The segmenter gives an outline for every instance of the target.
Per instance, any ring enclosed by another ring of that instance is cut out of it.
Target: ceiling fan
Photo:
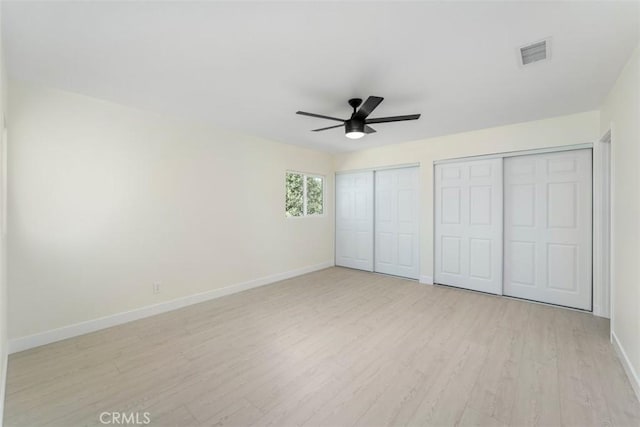
[[[297,111],[296,114],[320,118],[342,122],[342,124],[312,130],[316,132],[345,126],[345,136],[352,139],[357,139],[362,137],[366,134],[375,133],[376,131],[368,125],[370,124],[412,120],[420,119],[420,114],[375,118],[368,119],[368,117],[378,105],[382,102],[384,98],[375,96],[369,96],[363,105],[361,98],[353,98],[348,101],[349,105],[353,108],[353,113],[349,119],[343,119],[317,114],[300,111]]]

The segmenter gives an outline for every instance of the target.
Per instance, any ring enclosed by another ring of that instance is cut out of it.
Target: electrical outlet
[[[153,294],[159,294],[160,292],[160,283],[154,283],[152,286]]]

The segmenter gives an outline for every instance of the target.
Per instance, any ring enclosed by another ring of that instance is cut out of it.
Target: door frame
[[[519,150],[493,153],[481,155],[452,158],[448,158],[436,160],[432,163],[435,165],[438,164],[453,163],[463,161],[467,161],[511,157],[528,155],[577,150],[582,149],[592,149],[594,145],[593,143],[585,143],[583,144],[578,144],[557,146],[535,149]]]
[[[417,162],[418,163],[409,163],[403,164],[391,165],[376,167],[364,168],[335,171],[335,175],[356,173],[363,172],[374,171],[372,172],[379,171],[395,169],[408,168],[416,167],[420,168],[421,163]]]
[[[612,164],[607,171],[603,164],[603,151],[600,145],[610,141],[610,132],[602,137],[598,143],[588,143],[556,146],[533,149],[509,151],[470,156],[439,159],[433,161],[433,195],[432,206],[435,210],[435,165],[466,161],[501,158],[510,157],[585,149],[592,149],[592,238],[592,313],[597,316],[609,318],[612,312],[610,309],[612,281],[610,276],[609,284],[602,276],[602,264],[595,265],[601,262],[602,254],[607,250],[604,246],[605,240],[611,236],[610,229],[608,237],[605,223],[606,219],[601,209],[595,209],[596,203],[601,203],[608,195],[610,200],[613,191],[609,190],[609,194],[605,194],[601,184],[605,174],[609,173],[609,184],[611,190],[614,184],[611,178]],[[435,215],[433,215],[432,233],[435,237]],[[433,240],[434,266],[435,264],[435,238]],[[610,263],[612,259],[610,251],[610,246],[608,254]]]
[[[593,147],[593,266],[593,314],[600,317],[610,318],[612,311],[613,282],[612,278],[613,272],[611,267],[613,258],[612,247],[612,213],[613,163],[611,137],[611,131],[609,129]]]

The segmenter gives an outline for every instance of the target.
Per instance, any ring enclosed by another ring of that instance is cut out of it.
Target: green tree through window
[[[307,215],[323,214],[323,179],[319,177],[309,176],[306,177],[307,189]]]
[[[304,209],[303,192],[304,194],[303,174],[287,173],[286,178],[286,214],[289,216],[302,216],[304,213]]]
[[[285,210],[287,216],[296,217],[323,214],[323,185],[324,179],[319,176],[307,175],[300,173],[288,172],[286,175],[286,199]]]

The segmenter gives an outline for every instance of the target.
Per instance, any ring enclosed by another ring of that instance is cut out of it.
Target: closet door
[[[377,272],[415,279],[419,278],[419,224],[418,205],[419,168],[413,167],[379,171],[375,171],[375,271]]]
[[[369,271],[373,271],[373,171],[368,172],[336,174],[336,210],[335,261],[336,265]]]
[[[448,285],[497,294],[502,294],[502,158],[435,165],[435,283]]]
[[[511,296],[587,310],[591,310],[592,296],[592,164],[591,149],[505,158],[505,243],[504,294]]]

